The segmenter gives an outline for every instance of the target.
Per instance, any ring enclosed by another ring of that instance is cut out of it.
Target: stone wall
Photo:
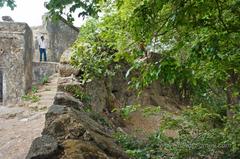
[[[120,146],[116,142],[112,135],[116,131],[114,126],[110,120],[105,116],[98,119],[99,114],[92,112],[87,112],[82,108],[86,106],[78,99],[74,97],[70,94],[66,92],[57,92],[53,104],[49,109],[45,116],[45,126],[42,132],[42,136],[35,139],[32,144],[26,159],[130,159]],[[66,85],[76,87],[71,78],[60,78],[59,80],[58,87],[65,87]]]
[[[56,73],[58,73],[59,64],[55,62],[33,62],[33,67],[32,71],[33,75],[33,84],[37,84],[42,82],[41,81],[44,77],[48,77]]]
[[[55,62],[59,62],[61,56],[64,51],[72,45],[72,44],[76,39],[78,35],[78,29],[73,26],[66,23],[63,19],[57,22],[53,22],[49,20],[44,20],[47,18],[43,18],[43,25],[38,27],[34,27],[32,28],[34,37],[34,48],[35,48],[33,61],[34,61],[38,62],[40,58],[38,45],[37,38],[38,38],[42,35],[44,35],[48,45],[47,54],[48,61]]]
[[[32,80],[32,51],[33,53],[32,46],[32,32],[28,25],[24,23],[0,22],[0,70],[3,74],[3,104],[6,105],[18,102],[25,93],[31,88]]]

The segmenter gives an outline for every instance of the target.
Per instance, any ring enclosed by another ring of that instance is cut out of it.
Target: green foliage
[[[71,63],[75,66],[82,70],[83,73],[82,78],[82,82],[86,82],[94,78],[105,76],[112,76],[115,74],[115,70],[119,69],[119,65],[115,64],[114,61],[114,55],[116,51],[113,45],[114,43],[114,34],[106,34],[105,28],[101,29],[101,27],[98,29],[97,27],[102,24],[98,24],[98,20],[94,19],[90,19],[83,27],[81,27],[80,33],[80,37],[75,43],[72,50],[73,51],[72,56]],[[118,21],[112,21],[113,23]]]
[[[153,115],[157,115],[162,112],[161,107],[159,106],[155,107],[157,106],[149,106],[145,108],[142,110],[142,111],[145,117],[152,116]]]
[[[160,80],[164,86],[175,86],[179,94],[180,98],[189,100],[196,103],[208,101],[211,103],[220,100],[222,104],[227,102],[227,98],[232,99],[233,94],[239,94],[239,84],[238,86],[240,68],[238,64],[240,61],[239,46],[239,35],[240,25],[239,14],[240,2],[231,0],[223,1],[196,1],[170,1],[166,0],[162,1],[150,0],[143,1],[137,0],[120,1],[108,1],[101,6],[102,16],[98,19],[90,19],[81,29],[80,36],[73,48],[73,56],[72,64],[82,69],[83,73],[83,81],[87,81],[92,78],[113,75],[119,68],[119,62],[125,62],[130,67],[127,76],[131,81],[129,82],[133,88],[141,89],[149,85],[156,80]],[[231,95],[226,96],[227,91],[231,91]]]
[[[90,111],[89,114],[90,117],[98,123],[102,125],[103,126],[105,126],[109,128],[113,128],[112,124],[110,123],[108,118],[104,116],[103,115],[93,111]]]
[[[126,77],[131,87],[139,90],[149,86],[154,80],[159,80],[162,85],[175,88],[181,100],[186,100],[190,103],[198,106],[188,109],[180,116],[175,116],[166,114],[165,121],[158,133],[149,138],[148,144],[138,143],[124,134],[117,137],[127,151],[132,157],[140,159],[155,158],[237,158],[239,151],[239,111],[229,109],[233,107],[238,108],[240,93],[240,50],[239,43],[240,21],[239,17],[240,11],[240,0],[193,0],[189,1],[183,0],[118,0],[116,1],[105,1],[100,5],[99,1],[91,1],[96,8],[102,11],[101,15],[98,19],[90,18],[85,25],[80,28],[80,35],[73,47],[72,64],[83,71],[82,79],[84,83],[94,78],[114,76],[117,71],[128,67]],[[57,13],[61,14],[65,7],[70,3],[70,8],[74,1],[61,3],[54,0],[51,7]],[[134,107],[127,107],[122,110],[123,116],[127,117],[131,112],[136,111]],[[177,134],[174,138],[166,135],[166,129],[174,129]],[[233,116],[226,116],[227,111],[232,111]],[[90,15],[92,10],[90,9],[86,14]],[[70,13],[74,12],[74,7]]]
[[[69,22],[71,22],[74,20],[73,15],[74,12],[78,12],[78,16],[81,17],[85,18],[87,16],[93,16],[97,17],[99,15],[97,14],[100,8],[100,6],[99,6],[102,1],[103,0],[93,0],[89,1],[79,0],[69,0],[65,1],[59,0],[51,0],[46,4],[46,8],[50,11],[49,12],[52,18],[57,19],[62,15],[66,15]]]
[[[30,102],[35,103],[39,101],[40,99],[40,97],[36,95],[32,94],[29,94],[22,96],[22,99],[26,101],[32,101]]]
[[[43,85],[49,83],[49,77],[48,76],[44,76],[40,81],[41,84]]]
[[[128,155],[133,158],[140,159],[146,159],[150,158],[148,156],[149,154],[143,149],[145,148],[144,143],[143,143],[137,139],[133,137],[128,135],[121,132],[118,132],[112,135],[116,139],[117,143],[121,145],[125,150]]]
[[[0,8],[5,6],[5,5],[9,7],[13,10],[16,6],[15,0],[0,0]]]
[[[38,88],[36,86],[32,86],[32,88],[31,92],[23,96],[22,97],[23,100],[26,101],[32,101],[30,102],[35,103],[39,101],[40,99],[41,98],[37,95],[35,94],[38,92]]]
[[[235,158],[239,155],[240,149],[239,142],[239,138],[240,128],[239,130],[240,123],[239,116],[240,112],[236,111],[233,118],[229,118],[225,120],[218,114],[202,106],[197,106],[192,109],[186,109],[182,115],[178,116],[168,113],[165,114],[163,122],[159,131],[149,137],[147,141],[142,141],[136,142],[138,140],[126,134],[118,133],[115,135],[115,139],[122,145],[125,150],[131,157],[139,159],[171,158],[175,159],[190,158],[205,158],[207,157],[219,159],[222,158]],[[170,130],[175,131],[175,135],[169,135],[168,132]]]
[[[36,86],[32,86],[32,93],[34,94],[38,92],[38,88]]]
[[[139,107],[140,109],[140,105],[129,105],[124,107],[123,107],[119,109],[116,109],[116,108],[112,110],[112,112],[119,111],[120,114],[123,119],[125,119],[129,118],[130,114],[138,110]]]
[[[91,98],[90,96],[83,92],[83,90],[77,86],[73,85],[67,85],[69,86],[65,86],[64,90],[67,92],[71,93],[74,97],[80,100],[80,101],[85,103],[86,104],[90,102]]]

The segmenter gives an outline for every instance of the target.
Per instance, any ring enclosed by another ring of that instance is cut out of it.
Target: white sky
[[[0,8],[0,20],[2,16],[11,16],[14,21],[17,22],[24,22],[28,23],[29,26],[38,26],[42,24],[42,15],[47,12],[47,10],[44,6],[44,2],[48,0],[15,0],[17,5],[17,7],[12,11],[10,8],[6,7]],[[73,23],[77,26],[79,26],[81,23],[79,18],[76,23]]]

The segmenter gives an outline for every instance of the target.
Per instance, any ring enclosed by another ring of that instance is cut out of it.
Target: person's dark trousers
[[[42,56],[44,56],[44,61],[47,61],[46,50],[47,49],[40,48],[40,61],[42,61]]]

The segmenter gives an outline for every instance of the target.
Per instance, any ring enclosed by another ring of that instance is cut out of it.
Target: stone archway
[[[3,73],[4,72],[0,71],[0,103],[4,102],[3,101]]]

